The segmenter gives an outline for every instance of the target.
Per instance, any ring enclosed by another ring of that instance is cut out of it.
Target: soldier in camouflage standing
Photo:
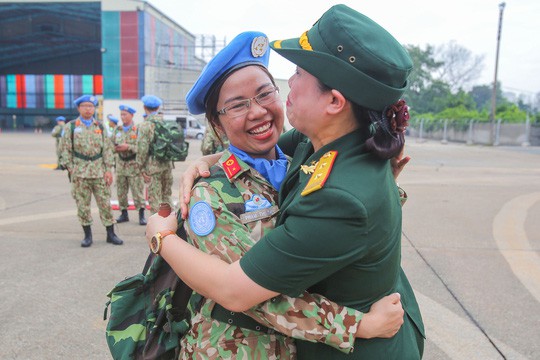
[[[90,247],[93,241],[91,229],[92,219],[90,207],[92,194],[94,194],[99,211],[102,224],[106,227],[107,235],[107,242],[116,245],[122,245],[123,241],[115,234],[113,226],[114,222],[110,205],[110,186],[113,180],[113,176],[111,171],[114,161],[112,142],[105,136],[103,127],[93,118],[97,103],[95,96],[84,95],[74,101],[80,116],[64,126],[64,135],[61,142],[62,154],[61,158],[62,164],[69,172],[72,185],[72,194],[77,204],[79,220],[83,228],[85,236],[81,243],[81,247]]]
[[[56,166],[55,170],[63,170],[63,167],[59,164],[61,163],[60,158],[61,153],[60,152],[60,140],[63,134],[63,128],[65,124],[65,117],[59,115],[56,119],[56,124],[52,130],[51,135],[51,136],[55,138],[56,142],[57,168]]]
[[[132,194],[135,207],[139,210],[139,225],[146,225],[145,213],[145,201],[143,195],[143,191],[144,185],[140,170],[136,162],[138,130],[137,126],[133,122],[133,116],[137,110],[127,105],[120,105],[122,125],[115,128],[113,134],[114,149],[117,155],[116,168],[116,183],[119,205],[121,212],[121,216],[115,220],[119,223],[129,221],[128,212],[128,191],[130,188]]]
[[[229,141],[226,135],[221,131],[220,131],[218,135],[218,130],[215,129],[211,123],[206,128],[203,140],[201,144],[201,151],[203,155],[208,155],[223,151],[229,146]]]
[[[139,126],[137,157],[136,161],[144,180],[148,185],[148,199],[152,214],[159,211],[159,204],[163,202],[171,203],[172,187],[173,180],[172,173],[172,161],[162,161],[156,158],[152,152],[152,145],[154,141],[154,134],[155,122],[160,121],[164,121],[162,115],[158,114],[158,110],[162,103],[161,99],[153,95],[146,95],[141,98],[146,115],[145,121]]]

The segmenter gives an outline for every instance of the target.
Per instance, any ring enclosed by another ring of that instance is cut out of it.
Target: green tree
[[[433,55],[436,60],[442,64],[436,70],[435,78],[436,78],[448,84],[452,92],[455,93],[468,85],[479,77],[484,67],[483,62],[484,56],[474,56],[470,50],[458,44],[454,40],[445,44],[435,47]]]
[[[491,86],[485,85],[481,85],[477,86],[474,86],[470,92],[471,97],[472,97],[476,104],[477,110],[489,109],[490,107],[492,92]]]
[[[405,45],[413,61],[413,69],[409,77],[408,84],[408,88],[404,96],[411,107],[415,109],[416,112],[428,112],[429,110],[425,108],[425,92],[433,83],[433,72],[442,65],[442,64],[434,60],[433,55],[433,48],[431,45],[427,45],[425,49],[415,45]]]

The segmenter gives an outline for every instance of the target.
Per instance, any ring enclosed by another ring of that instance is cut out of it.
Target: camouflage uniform
[[[73,134],[71,121],[64,126],[64,135],[61,141],[61,164],[70,171],[72,186],[72,195],[76,202],[78,210],[78,217],[81,225],[88,226],[93,224],[90,207],[92,194],[94,194],[99,211],[102,224],[107,227],[114,224],[110,206],[110,189],[105,182],[104,174],[111,171],[114,161],[114,156],[111,142],[103,133],[103,128],[94,120],[88,128],[79,118],[74,121],[74,129]]]
[[[127,210],[128,206],[128,189],[131,188],[134,204],[136,209],[145,208],[145,202],[143,194],[144,185],[140,170],[136,162],[137,146],[137,127],[133,124],[126,132],[123,126],[118,126],[114,129],[112,138],[115,144],[121,144],[126,143],[130,149],[125,152],[118,152],[116,155],[116,182],[119,205],[120,210]]]
[[[296,348],[292,337],[325,343],[347,353],[351,352],[358,323],[362,317],[361,312],[338,305],[320,296],[304,292],[298,299],[280,295],[252,309],[246,313],[262,324],[279,332],[274,334],[241,328],[211,318],[211,314],[216,302],[206,298],[198,311],[192,314],[190,331],[180,340],[182,349],[180,359],[294,359],[296,355]],[[202,201],[210,205],[216,219],[216,226],[209,235],[199,236],[194,232],[189,220],[185,226],[189,241],[205,252],[216,256],[229,263],[239,260],[265,233],[273,229],[278,211],[277,204],[278,192],[256,171],[240,160],[236,163],[240,169],[235,175],[226,178],[223,172],[227,173],[226,162],[230,161],[231,153],[227,149],[218,164],[212,168],[212,176],[198,182],[192,191],[191,206]],[[257,202],[261,199],[268,202],[265,209],[242,214],[247,203]],[[244,214],[248,214],[253,218],[247,219]]]
[[[52,130],[51,135],[51,136],[55,138],[56,142],[57,165],[60,165],[60,154],[61,156],[60,147],[60,141],[62,136],[62,132],[63,126],[66,124],[57,124],[57,126],[56,124]]]
[[[154,138],[154,125],[151,121],[163,121],[163,116],[156,114],[150,114],[142,124],[140,124],[138,136],[136,162],[140,170],[151,177],[150,183],[148,186],[148,200],[152,213],[158,212],[160,203],[164,202],[171,203],[172,187],[173,180],[172,173],[172,161],[161,161],[155,158],[151,153],[151,148]]]
[[[205,134],[203,140],[201,144],[201,151],[203,155],[207,155],[212,154],[223,151],[224,149],[228,148],[229,141],[225,134],[221,134],[218,136],[213,128],[210,125],[206,127]]]

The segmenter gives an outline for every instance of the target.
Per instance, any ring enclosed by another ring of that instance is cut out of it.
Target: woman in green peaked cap
[[[323,295],[335,302],[363,311],[380,298],[399,291],[405,313],[403,326],[392,339],[356,339],[353,353],[346,355],[321,344],[297,341],[298,359],[420,359],[423,353],[424,329],[419,308],[412,289],[401,267],[401,210],[399,193],[394,180],[390,159],[400,153],[404,144],[403,134],[409,116],[407,106],[401,99],[413,63],[404,48],[384,29],[367,17],[341,4],[328,10],[312,27],[298,38],[272,42],[271,48],[297,65],[297,70],[289,81],[290,91],[287,101],[287,117],[296,129],[281,138],[279,144],[286,154],[294,151],[294,156],[280,190],[280,213],[274,230],[267,234],[245,254],[241,260],[230,264],[211,258],[172,236],[163,243],[162,254],[180,276],[195,289],[231,310],[243,311],[278,294],[297,295],[306,290]],[[147,228],[147,240],[158,231],[176,228],[176,218],[171,216],[164,219],[154,217]]]

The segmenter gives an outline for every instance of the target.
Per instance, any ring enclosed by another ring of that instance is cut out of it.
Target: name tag
[[[241,220],[243,224],[245,224],[263,219],[272,217],[274,215],[279,212],[279,208],[277,205],[273,205],[273,206],[266,208],[258,210],[248,212],[240,215],[240,220]]]

